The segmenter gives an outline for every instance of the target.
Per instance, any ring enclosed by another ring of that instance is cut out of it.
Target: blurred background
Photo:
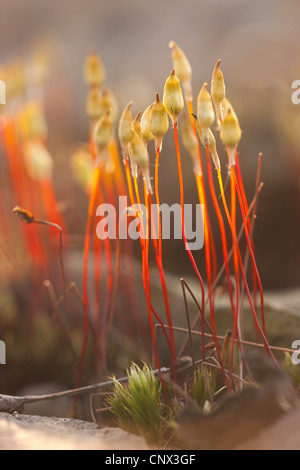
[[[194,104],[204,81],[210,82],[215,62],[220,59],[226,83],[226,92],[238,116],[243,133],[239,148],[240,162],[248,199],[253,198],[259,152],[263,153],[262,179],[265,184],[259,200],[255,236],[257,261],[263,284],[267,290],[300,287],[300,106],[292,104],[292,82],[300,78],[299,44],[300,40],[299,18],[300,4],[298,0],[262,0],[255,2],[248,0],[148,0],[53,0],[47,3],[36,0],[1,0],[0,5],[0,67],[18,56],[25,61],[30,58],[33,48],[46,41],[53,44],[52,69],[44,91],[45,110],[48,126],[48,147],[54,161],[53,179],[56,196],[62,208],[70,236],[70,242],[82,246],[85,228],[88,200],[83,191],[71,178],[69,160],[77,143],[88,141],[89,123],[85,111],[87,88],[83,79],[83,63],[88,52],[93,48],[97,51],[105,64],[107,75],[106,85],[115,93],[120,113],[130,100],[134,101],[133,114],[142,111],[154,101],[156,90],[162,96],[164,83],[172,69],[171,53],[168,44],[173,39],[184,51],[192,64]],[[173,136],[170,130],[165,138],[161,157],[160,178],[161,202],[179,202],[178,176]],[[181,241],[164,242],[164,264],[166,269],[179,277],[193,273]],[[186,202],[197,202],[197,194],[190,157],[182,150]],[[223,147],[218,138],[217,144],[225,178],[227,158]],[[221,250],[217,220],[212,219],[219,255]],[[204,250],[195,255],[204,274]],[[38,372],[43,379],[44,367],[42,362],[32,373],[32,381]],[[53,359],[53,374],[57,373],[55,360],[56,346],[50,345]],[[6,309],[11,297],[0,299],[0,310]],[[154,150],[150,143],[151,169],[154,174]],[[17,194],[11,193],[12,206],[20,203]],[[38,92],[29,87],[26,92],[28,100]],[[19,293],[19,307],[24,304],[24,295]],[[50,327],[47,322],[39,327],[46,332]],[[14,390],[14,386],[4,381],[8,391]],[[29,352],[36,359],[36,349]],[[62,363],[62,378],[65,373]]]
[[[46,35],[53,36],[59,45],[58,70],[46,89],[46,107],[49,126],[49,145],[55,161],[54,175],[57,194],[60,200],[70,199],[70,193],[77,208],[83,204],[80,192],[66,179],[70,150],[75,141],[87,140],[88,122],[85,113],[86,88],[82,76],[83,60],[92,47],[98,51],[107,69],[107,82],[116,95],[121,111],[129,100],[134,100],[134,112],[145,109],[153,100],[156,90],[162,94],[164,82],[172,67],[168,41],[175,40],[186,53],[193,67],[193,91],[195,100],[204,80],[209,82],[216,59],[220,59],[227,86],[227,95],[238,114],[243,132],[243,137],[239,148],[241,165],[250,200],[254,187],[258,152],[264,152],[263,179],[265,186],[259,202],[258,220],[255,235],[258,263],[265,288],[280,288],[298,286],[300,281],[300,246],[299,242],[300,206],[299,182],[300,170],[300,137],[299,132],[300,108],[291,102],[291,82],[300,78],[297,48],[300,34],[298,22],[300,7],[298,0],[263,0],[258,3],[248,0],[169,0],[148,2],[137,0],[79,0],[75,3],[70,0],[46,2],[35,0],[3,0],[0,5],[0,56],[3,63],[13,56],[26,57],[32,45]],[[165,141],[161,162],[162,200],[175,200],[177,188],[173,183],[177,174],[172,136],[170,131]],[[196,197],[190,160],[185,155],[186,202]],[[172,244],[169,244],[170,256],[167,261],[169,269],[182,273],[185,269],[185,255],[172,258]],[[219,142],[219,151],[225,171],[226,157]],[[70,216],[71,229],[78,230]]]
[[[0,55],[2,63],[17,55],[26,56],[33,42],[46,35],[54,36],[60,46],[59,71],[47,88],[47,112],[50,144],[56,167],[54,174],[58,196],[62,200],[71,194],[65,176],[68,169],[68,153],[74,141],[87,140],[88,122],[84,113],[86,92],[82,76],[83,61],[90,48],[96,48],[107,68],[107,82],[115,93],[121,110],[129,100],[134,100],[134,111],[144,110],[153,100],[155,91],[162,93],[164,82],[172,67],[168,42],[174,39],[186,53],[193,67],[194,101],[204,81],[209,81],[215,62],[219,57],[226,82],[228,96],[237,111],[243,131],[243,138],[239,148],[241,164],[249,196],[253,192],[258,151],[264,153],[263,174],[264,188],[259,205],[258,221],[255,234],[258,261],[265,288],[298,287],[300,279],[300,246],[298,242],[300,211],[299,189],[300,109],[291,102],[291,82],[300,78],[297,49],[300,34],[298,24],[300,6],[298,0],[262,0],[258,4],[248,0],[190,0],[186,2],[170,0],[148,2],[136,0],[78,0],[75,5],[71,0],[44,2],[34,0],[3,0],[0,5]],[[168,133],[161,161],[161,174],[168,172],[161,189],[163,200],[174,199],[174,184],[168,185],[168,179],[176,178],[175,157],[172,153],[172,135]],[[182,272],[184,259],[177,257],[170,269]],[[195,188],[187,183],[187,201],[192,198]],[[186,179],[192,179],[190,163],[186,157]],[[226,161],[222,147],[220,152],[224,165]],[[74,195],[78,205],[81,200],[80,195]]]

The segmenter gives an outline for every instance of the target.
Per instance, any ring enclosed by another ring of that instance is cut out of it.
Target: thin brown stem
[[[258,199],[255,199],[252,216],[250,220],[249,229],[249,235],[251,242],[253,239],[253,235],[256,217]],[[262,154],[260,153],[259,155],[257,173],[256,179],[255,194],[256,192],[257,194],[260,183],[261,172],[262,162]],[[245,273],[247,272],[249,263],[250,255],[249,251],[247,249],[244,259],[244,269]],[[243,300],[245,292],[245,287],[243,284],[241,288],[240,303],[240,309],[244,308],[243,307]],[[242,325],[243,317],[243,316],[239,314],[239,319],[241,323],[240,328],[243,329],[243,323]]]
[[[263,187],[263,183],[260,183],[258,190],[253,199],[249,207],[247,218],[253,213],[254,209],[255,203]],[[224,262],[218,273],[218,274],[212,286],[212,292],[214,292],[217,287],[220,280],[225,270],[225,262]],[[194,320],[192,324],[192,328],[195,328],[197,324],[201,318],[202,313],[201,312],[201,308],[199,308],[199,312]],[[244,225],[242,224],[239,231],[237,238],[238,242],[240,240],[243,234],[244,230]],[[178,354],[179,358],[186,346],[188,339],[188,337],[183,343]],[[233,249],[232,247],[228,254],[228,263],[232,257],[233,253]],[[193,293],[193,300],[197,305],[197,301]],[[207,298],[205,303],[205,304],[209,303]],[[190,291],[190,292],[192,296],[192,292]]]
[[[43,220],[35,219],[34,218],[33,223],[38,224],[40,224],[56,228],[59,232],[59,255],[61,271],[63,287],[63,292],[65,296],[66,290],[66,280],[64,263],[63,258],[63,230],[61,226],[55,223]]]
[[[185,289],[184,278],[180,279],[184,301],[186,317],[187,321],[189,335],[189,339],[191,351],[191,353],[193,365],[194,367],[195,361],[195,357],[194,353],[193,344],[192,338],[190,321],[189,314],[187,299]]]

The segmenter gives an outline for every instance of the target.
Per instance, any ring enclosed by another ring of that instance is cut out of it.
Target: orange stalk
[[[165,277],[162,263],[162,259],[159,252],[159,246],[157,242],[155,230],[155,223],[153,223],[153,228],[154,232],[153,237],[153,244],[155,253],[156,263],[159,271],[161,284],[163,293],[166,313],[167,321],[170,331],[169,333],[171,358],[171,367],[174,380],[175,378],[176,354],[172,319],[170,306]],[[151,209],[151,215],[152,213],[152,197],[151,192],[147,191]]]
[[[151,193],[148,192],[147,183],[144,177],[144,190],[145,198],[146,218],[147,216],[146,225],[146,240],[139,239],[144,242],[144,253],[146,268],[146,287],[145,291],[148,295],[147,296],[148,314],[150,313],[149,308],[159,322],[159,323],[162,328],[167,341],[168,345],[172,352],[172,347],[171,338],[173,334],[173,327],[171,324],[170,333],[170,339],[167,333],[166,328],[162,321],[156,313],[153,308],[151,302],[150,279],[148,256],[149,256],[149,236],[150,230],[149,207],[149,202],[152,206],[151,197]],[[154,338],[153,344],[155,357],[162,386],[166,399],[169,400],[169,395],[164,382],[163,376],[161,372],[160,362],[157,347],[157,343],[156,339],[155,330],[152,317],[151,318],[151,325],[150,323],[151,330],[152,342]],[[172,366],[171,369],[175,381],[175,361],[174,363],[174,371]],[[135,184],[135,188],[138,189],[136,178],[134,180]],[[138,190],[137,192],[137,200],[140,200]],[[176,355],[175,358],[176,361]]]
[[[129,194],[130,205],[134,205],[135,201],[132,183],[130,165],[128,153],[124,155],[123,163],[125,168],[125,179],[123,173],[121,166],[119,152],[115,140],[113,140],[109,147],[109,151],[112,152],[112,156],[116,166],[115,178],[114,181],[118,194],[126,195]],[[126,245],[128,257],[128,259],[131,263],[130,271],[131,275],[126,277],[125,282],[124,289],[130,296],[131,301],[134,306],[133,311],[136,319],[136,323],[139,327],[140,331],[144,333],[143,335],[146,342],[145,328],[139,315],[136,288],[134,276],[134,270],[133,261],[134,257],[133,252],[133,244],[131,240],[128,240]],[[117,240],[116,255],[115,284],[111,312],[113,315],[114,305],[114,300],[116,293],[120,264],[120,240]],[[127,187],[126,186],[125,181],[126,179]],[[112,321],[112,314],[111,319]]]
[[[93,250],[94,272],[93,285],[94,283],[94,303],[93,307],[94,325],[94,332],[97,343],[99,340],[100,346],[97,350],[98,354],[96,356],[96,360],[100,375],[105,369],[103,361],[101,346],[102,342],[99,338],[99,333],[101,334],[102,330],[101,325],[101,302],[102,280],[102,241],[97,237],[93,237]],[[90,195],[90,198],[95,197],[93,213],[96,207],[100,202],[101,197],[100,184],[98,184],[95,189],[95,195],[93,195],[93,184]],[[90,152],[94,161],[97,161],[97,151],[92,135],[93,125],[91,124],[90,138],[89,142],[90,146]],[[93,219],[90,226],[93,227]],[[100,181],[100,175],[99,177],[99,183]],[[92,218],[94,219],[94,213]],[[101,174],[103,169],[102,167]],[[103,162],[102,166],[104,166]]]
[[[144,285],[144,289],[146,298],[148,315],[152,344],[153,344],[155,360],[159,370],[161,369],[158,351],[153,320],[152,315],[151,303],[150,294],[148,287],[148,273],[149,269],[148,260],[146,256],[145,241],[144,234],[145,227],[144,229],[143,218],[141,215],[140,220],[140,240],[142,251],[142,264]],[[134,185],[137,203],[139,210],[140,215],[141,213],[141,203],[137,181],[137,177],[134,177]],[[148,224],[148,214],[147,216],[147,226]]]
[[[101,291],[102,281],[101,283],[102,275],[102,244],[98,237],[94,237],[94,283],[94,306],[93,310],[95,323],[96,326],[95,331],[96,335],[98,332],[99,322],[101,307]]]
[[[40,188],[43,201],[44,205],[46,209],[47,215],[52,216],[51,220],[55,220],[63,229],[65,234],[66,230],[64,221],[58,207],[58,203],[56,197],[52,181],[49,179],[45,179],[39,183]]]
[[[211,261],[210,254],[210,244],[208,227],[207,220],[207,207],[205,204],[204,209],[204,218],[203,222],[204,226],[204,245],[206,265],[207,281],[208,286],[209,304],[211,314],[214,316],[214,305],[213,301],[211,288],[212,284]],[[203,187],[201,183],[201,177],[199,174],[195,174],[196,181],[199,198],[200,203],[205,200],[203,192]],[[202,346],[202,354],[204,354],[203,359],[205,362],[205,345],[203,341]],[[202,318],[202,333],[204,333],[204,315]]]
[[[230,277],[227,242],[225,228],[222,215],[219,206],[217,197],[215,191],[212,172],[209,149],[206,146],[207,165],[208,171],[208,175],[210,190],[214,206],[215,211],[217,216],[220,229],[224,262],[226,278],[228,287],[231,306],[233,318],[233,332],[232,343],[231,356],[230,360],[229,369],[232,370],[233,351],[233,347],[236,340],[237,340],[241,352],[240,336],[238,329],[238,303],[237,303],[235,307],[234,303],[232,285]],[[233,249],[234,252],[234,246]],[[237,291],[237,285],[236,288]]]
[[[248,212],[248,204],[246,195],[244,185],[240,168],[239,160],[237,150],[235,154],[236,170],[237,178],[238,182],[241,192],[244,208],[246,215]],[[255,274],[254,269],[252,269],[253,291],[254,304],[256,307],[257,287],[257,280]],[[251,245],[253,253],[255,254],[253,238],[251,236]],[[248,229],[250,233],[250,227],[251,223],[249,218],[247,221],[248,225]]]
[[[131,205],[135,205],[135,200],[133,190],[132,182],[131,177],[131,173],[129,159],[127,158],[126,157],[124,161],[126,177],[128,189],[129,196],[130,202]]]
[[[168,326],[169,326],[169,342],[171,357],[171,368],[174,380],[176,376],[175,372],[176,360],[176,354],[172,318],[170,306],[162,260],[162,243],[161,224],[160,209],[159,186],[159,168],[160,148],[158,145],[156,149],[155,170],[155,195],[157,210],[158,234],[155,232],[155,223],[153,219],[152,206],[152,196],[145,186],[145,201],[149,200],[150,204],[151,216],[153,231],[153,239],[152,239],[154,248],[156,263],[159,271],[161,284],[164,298],[165,308]],[[149,205],[147,202],[147,206],[149,209]],[[157,240],[157,236],[158,235],[158,243]]]
[[[187,104],[189,118],[194,134],[196,138],[198,158],[200,171],[200,184],[202,189],[201,192],[201,196],[200,203],[205,205],[205,209],[207,206],[205,187],[203,173],[203,167],[202,162],[200,145],[197,133],[196,125],[195,120],[193,116],[193,109],[192,102],[188,99]],[[207,210],[206,217],[206,222],[208,226],[209,236],[209,245],[211,250],[212,262],[212,274],[213,280],[217,277],[217,259],[215,245],[213,236],[211,226],[209,215]]]
[[[243,204],[246,214],[248,211],[248,206],[247,199],[246,195],[243,181],[240,168],[238,156],[238,154],[236,150],[235,154],[236,172],[240,188],[242,197]],[[248,218],[247,224],[248,222],[248,226],[250,229],[250,221]]]
[[[236,291],[236,304],[237,310],[239,309],[240,289],[239,267],[237,251],[237,247],[233,240],[235,240],[237,236],[236,227],[236,195],[234,181],[231,177],[231,219],[233,231],[232,233],[233,241],[233,259],[235,275]]]
[[[250,291],[248,285],[244,270],[240,251],[237,238],[232,237],[235,239],[233,241],[237,248],[237,252],[241,273],[245,287],[250,307],[254,318],[255,324],[261,336],[266,348],[274,362],[277,364],[277,362],[271,350],[267,340],[265,334],[260,325],[253,303]],[[234,231],[231,220],[224,192],[224,188],[220,171],[218,171],[218,178],[221,194],[223,204],[226,215],[232,234],[234,233]],[[244,227],[245,230],[245,224]]]
[[[157,206],[157,210],[158,230],[159,254],[160,258],[162,259],[162,243],[161,224],[160,212],[159,205],[160,207],[159,190],[158,182],[159,170],[160,149],[158,146],[156,150],[155,167],[155,197]]]
[[[106,284],[106,295],[102,319],[101,329],[100,336],[101,334],[100,344],[102,367],[103,371],[106,372],[107,370],[106,347],[106,338],[107,324],[110,308],[112,298],[113,286],[113,267],[111,245],[110,239],[107,237],[104,241],[104,249],[106,265],[107,269]],[[104,197],[102,192],[100,188],[100,204],[104,201]],[[104,180],[104,184],[107,185],[109,184],[109,177],[107,176]],[[113,191],[111,187],[108,187],[108,192],[111,192],[110,196],[112,196]]]
[[[83,276],[83,291],[84,313],[84,330],[83,339],[80,356],[79,363],[77,378],[76,384],[79,385],[81,380],[84,358],[87,344],[88,336],[89,314],[89,310],[88,289],[87,285],[88,277],[88,263],[90,247],[92,227],[97,193],[97,189],[100,183],[103,165],[103,161],[96,168],[94,172],[93,179],[92,187],[88,210],[88,216],[84,246]]]
[[[245,233],[247,244],[251,259],[253,270],[255,274],[258,284],[260,294],[261,308],[262,326],[264,334],[266,335],[265,319],[264,314],[264,301],[262,285],[259,273],[257,267],[254,254],[252,248],[250,239],[249,234],[247,221],[240,188],[238,183],[234,165],[231,169],[232,176],[235,186],[237,193],[243,221]]]
[[[149,234],[150,230],[149,209],[149,204],[148,191],[146,181],[144,178],[144,199],[145,203],[146,213],[148,215],[147,222],[145,229],[145,238],[144,242],[145,252],[145,260],[149,260]],[[150,299],[151,299],[150,275],[149,268],[147,268],[146,277],[147,287]],[[147,262],[148,265],[148,261]]]
[[[151,301],[151,293],[150,276],[150,272],[148,267],[147,271],[146,276],[147,287],[150,298],[150,303],[152,312],[158,321],[163,330],[163,332],[167,341],[169,348],[171,348],[170,339],[167,333],[165,326],[160,318],[153,308]],[[150,234],[149,236],[150,228],[150,219],[148,219],[148,222],[146,228],[145,250],[145,256],[148,261],[149,258],[149,240]],[[145,205],[147,214],[149,215],[149,203],[148,190],[145,178],[144,181],[144,187]]]
[[[40,196],[37,190],[37,183],[34,181],[30,181],[25,171],[15,126],[14,118],[10,116],[1,120],[2,128],[1,137],[3,137],[3,142],[6,153],[8,157],[9,168],[16,198],[12,202],[12,206],[16,203],[26,207],[31,207],[35,213],[41,213],[39,205],[40,200]],[[31,226],[23,232],[27,247],[32,257],[33,261],[36,261],[39,266],[43,266],[46,264],[47,256],[47,250],[44,244],[44,237],[42,238]]]
[[[232,284],[230,278],[229,264],[228,257],[228,251],[226,233],[223,218],[219,207],[218,200],[216,194],[213,180],[212,169],[209,151],[206,147],[207,164],[209,185],[210,187],[210,192],[212,196],[213,205],[217,216],[220,229],[221,238],[223,254],[224,261],[225,267],[225,271],[229,293],[230,300],[233,316],[234,320],[236,318],[237,312],[236,308],[234,304],[233,295]]]
[[[133,207],[135,205],[135,201],[132,182],[130,166],[128,155],[126,155],[123,161],[125,169],[125,176],[127,184],[127,189],[126,189],[125,183],[119,160],[118,148],[113,143],[113,160],[117,162],[117,174],[114,183],[119,195],[121,191],[123,195],[127,195],[127,190],[128,189],[130,203]],[[133,264],[131,271],[133,277],[126,277],[126,284],[124,288],[128,295],[130,295],[132,302],[135,303],[136,308],[132,309],[136,319],[136,323],[139,327],[139,329],[143,335],[145,342],[147,342],[146,332],[137,310],[137,296],[135,288],[134,274]],[[117,234],[116,253],[116,260],[115,275],[110,312],[109,329],[112,323],[114,312],[116,297],[118,286],[118,281],[120,270],[121,242]],[[131,243],[127,243],[129,260],[133,260],[133,248],[131,240],[127,240]],[[119,234],[120,219],[117,226],[117,233]],[[118,191],[120,186],[120,192]]]
[[[202,314],[202,326],[201,324],[202,333],[204,333],[204,329],[205,301],[205,291],[203,281],[195,261],[188,244],[185,231],[184,216],[184,192],[182,170],[181,159],[178,136],[178,128],[177,123],[174,126],[174,136],[176,149],[178,169],[180,190],[180,203],[181,207],[182,227],[182,233],[185,247],[195,272],[200,284],[201,291],[202,295],[202,302],[201,306]],[[214,336],[216,349],[217,354],[224,379],[224,380],[227,385],[228,381],[224,369],[222,362],[220,348],[217,339],[217,331],[214,310],[211,310],[211,324]],[[206,345],[202,344],[202,354],[205,358],[205,346]]]
[[[218,178],[224,210],[230,227],[232,237],[233,249],[233,261],[235,274],[236,292],[236,308],[234,318],[234,324],[232,340],[230,361],[232,365],[234,349],[235,340],[237,337],[240,341],[239,320],[239,295],[240,291],[239,272],[239,264],[240,254],[236,231],[236,206],[235,189],[231,178],[231,216],[226,201],[222,178],[220,170],[217,170]]]
[[[125,168],[125,172],[128,190],[129,195],[130,203],[133,207],[136,204],[134,195],[130,168],[129,159],[125,157],[124,162]],[[139,195],[137,181],[134,182],[135,190],[135,191],[139,198]],[[142,248],[142,252],[143,254],[144,245],[144,241],[140,238],[141,248]],[[144,267],[143,269],[143,273],[144,289],[146,289],[146,280],[145,282],[144,271]],[[146,294],[146,290],[145,291],[145,296]],[[139,200],[140,202],[140,197]]]
[[[150,277],[148,257],[148,253],[146,249],[146,245],[145,240],[143,237],[144,230],[143,221],[141,218],[141,225],[142,223],[140,241],[142,250],[143,272],[143,283],[146,299],[147,300],[148,314],[149,316],[149,310],[153,314],[161,326],[169,346],[170,348],[170,340],[167,334],[166,329],[162,321],[159,316],[154,309],[151,302],[151,294]],[[134,178],[134,184],[138,207],[141,208],[141,204],[138,187],[137,180],[138,179]],[[155,339],[155,343],[153,343],[155,354],[156,357],[157,344],[155,334],[155,330],[153,329]],[[146,196],[145,199],[145,205],[149,206]],[[147,228],[149,224],[149,217],[147,220]],[[151,332],[151,338],[153,338],[152,333],[152,329]],[[151,329],[151,323],[149,328]],[[147,192],[145,194],[147,197]],[[147,215],[148,218],[149,211]],[[153,323],[152,316],[151,318]],[[145,186],[145,180],[144,183]]]

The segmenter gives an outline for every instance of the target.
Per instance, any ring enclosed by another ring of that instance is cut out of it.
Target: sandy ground
[[[0,413],[0,450],[108,450],[148,450],[149,448],[146,442],[143,438],[132,435],[117,428],[110,428],[98,429],[94,423],[70,419],[48,418],[15,414],[11,415]],[[238,450],[300,450],[300,435],[299,430],[300,410],[292,410],[279,419],[271,426],[265,429],[254,438],[238,446]]]
[[[117,428],[110,428],[98,429],[97,425],[89,422],[71,419],[59,418],[50,418],[17,414],[11,415],[4,413],[0,413],[0,449],[3,450],[133,450],[148,449],[148,445],[143,438],[132,435]]]

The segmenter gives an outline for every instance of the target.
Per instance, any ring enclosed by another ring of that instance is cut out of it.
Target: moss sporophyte
[[[76,147],[70,159],[72,175],[88,200],[83,248],[82,291],[83,315],[83,330],[79,355],[75,354],[77,365],[77,386],[84,376],[89,339],[94,344],[96,369],[100,377],[107,376],[109,369],[108,347],[115,322],[117,296],[120,286],[136,307],[122,313],[127,323],[131,322],[136,326],[144,344],[152,344],[153,356],[159,372],[167,359],[171,370],[171,385],[160,375],[163,396],[169,400],[178,383],[178,362],[188,336],[191,344],[196,333],[202,338],[197,353],[204,368],[197,370],[195,395],[207,398],[208,388],[203,393],[203,383],[210,380],[212,358],[219,372],[217,379],[230,391],[241,387],[245,370],[243,318],[244,294],[253,317],[254,330],[260,338],[267,354],[276,362],[266,336],[263,290],[255,255],[253,236],[253,223],[260,185],[261,155],[258,159],[258,179],[252,204],[247,196],[239,161],[238,148],[243,135],[237,113],[227,96],[231,92],[230,83],[227,87],[218,59],[210,79],[199,85],[193,110],[192,67],[185,53],[175,42],[170,41],[172,63],[169,76],[161,80],[163,94],[156,93],[144,111],[137,109],[130,95],[117,124],[118,108],[115,94],[106,84],[106,70],[103,62],[95,50],[89,53],[83,66],[83,76],[87,86],[86,110],[89,129],[88,141]],[[58,229],[60,236],[60,262],[64,302],[68,296],[63,261],[62,234],[64,234],[64,246],[68,246],[68,233],[53,187],[53,161],[47,145],[48,130],[43,106],[38,101],[24,104],[16,115],[3,116],[1,138],[16,198],[25,209],[16,206],[15,212],[22,221],[22,249],[37,266],[46,266],[47,250]],[[166,272],[165,247],[170,237],[171,213],[174,218],[174,238],[182,240],[181,247],[191,265],[193,275],[197,281],[198,290],[194,297],[198,313],[185,338],[179,347]],[[224,339],[219,338],[216,316],[216,290],[222,282],[223,272],[226,280],[223,290],[228,297],[232,316],[226,352],[224,357]],[[17,63],[10,74],[16,83],[10,93],[22,94],[26,86],[25,64]],[[134,257],[135,241],[140,262],[144,306],[138,305]],[[168,205],[162,199],[162,186],[167,182],[177,187],[180,200]],[[192,172],[195,197],[193,207],[185,203],[187,178],[183,169]],[[153,274],[158,274],[161,297],[159,303],[153,293]],[[224,185],[224,155],[228,163],[229,192]],[[253,293],[250,289],[247,270],[248,262],[251,267]],[[10,232],[10,221],[1,214],[4,229]],[[49,232],[36,230],[36,224],[49,225]],[[160,342],[164,342],[169,354],[162,356]],[[167,143],[166,134],[173,132],[174,144]],[[141,312],[147,312],[147,329],[143,323]],[[163,330],[162,340],[157,339],[157,326]],[[136,368],[131,373],[140,380],[142,375]],[[197,251],[203,247],[205,256],[199,258]],[[239,370],[236,374],[236,350],[238,354]],[[192,168],[186,157],[185,152],[192,158]],[[166,174],[162,162],[171,170]],[[1,191],[1,208],[5,198]],[[35,218],[41,212],[45,217]],[[216,247],[220,243],[220,256]]]

